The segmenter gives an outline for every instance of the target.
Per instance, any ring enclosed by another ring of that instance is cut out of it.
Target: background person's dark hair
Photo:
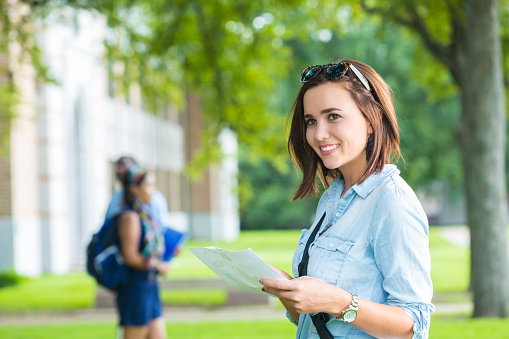
[[[328,82],[341,84],[349,93],[372,128],[372,138],[369,142],[367,156],[367,169],[358,183],[361,183],[372,174],[382,169],[384,165],[398,160],[401,155],[399,145],[400,141],[397,121],[393,103],[392,91],[379,74],[369,66],[361,62],[349,59],[342,59],[337,62],[349,63],[353,64],[369,82],[371,89],[370,93],[355,74],[349,69],[341,79],[332,80],[326,79],[322,71],[302,85],[289,116],[291,118],[290,131],[288,142],[288,150],[294,166],[300,168],[303,174],[303,178],[292,200],[304,198],[318,193],[316,177],[321,181],[323,186],[327,188],[332,180],[341,174],[338,168],[330,170],[325,167],[321,159],[307,142],[306,137],[306,126],[304,115],[303,97],[309,89]]]
[[[131,167],[135,165],[138,165],[135,159],[129,156],[122,156],[116,161],[115,166],[116,164],[115,172],[118,180],[122,182],[123,182],[126,175],[130,168]]]
[[[124,206],[133,206],[135,202],[136,198],[130,189],[131,185],[140,186],[146,178],[148,172],[144,172],[140,177],[137,183],[131,183],[128,179],[127,175],[125,175],[122,181],[122,184],[124,193],[123,198],[123,202]]]

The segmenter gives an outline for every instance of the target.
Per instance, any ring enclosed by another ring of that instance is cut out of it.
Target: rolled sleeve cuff
[[[422,303],[413,303],[409,304],[397,305],[407,313],[414,321],[413,329],[414,335],[413,333],[412,339],[425,339],[429,338],[430,319],[431,313],[434,313],[435,308],[432,304]]]
[[[286,316],[290,321],[292,323],[297,326],[298,326],[298,323],[290,316],[288,312],[286,312]]]

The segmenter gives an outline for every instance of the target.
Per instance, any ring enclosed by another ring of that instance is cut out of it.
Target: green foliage
[[[302,16],[301,8],[306,1],[297,0],[281,2],[276,5],[271,1],[253,2],[219,2],[199,0],[189,1],[84,1],[67,1],[78,8],[93,8],[106,17],[111,31],[106,42],[109,59],[119,67],[117,72],[114,64],[110,73],[117,78],[121,93],[127,96],[129,86],[135,82],[141,87],[145,104],[153,111],[157,111],[157,106],[166,103],[160,99],[166,97],[173,106],[182,107],[187,94],[198,94],[203,100],[206,130],[203,136],[203,150],[196,154],[193,166],[202,169],[209,163],[217,161],[217,135],[225,127],[234,130],[240,143],[247,146],[246,151],[253,156],[270,155],[274,162],[283,163],[284,139],[278,135],[282,124],[280,115],[270,109],[269,99],[276,90],[277,79],[285,75],[289,65],[290,49],[282,43],[286,37],[294,35],[296,30],[284,24],[286,17],[298,18]]]
[[[16,2],[5,1],[0,3],[0,25],[1,29],[0,36],[0,54],[8,53],[10,47],[15,44],[20,48],[18,52],[14,52],[10,51],[9,56],[15,58],[14,63],[25,64],[29,64],[35,69],[35,81],[45,81],[54,82],[54,79],[49,75],[47,66],[42,57],[41,51],[36,42],[34,36],[34,21],[48,13],[39,11],[35,3],[24,4]]]
[[[10,142],[9,143],[10,128],[13,122],[17,115],[15,110],[15,106],[19,101],[19,96],[15,88],[12,83],[8,82],[0,85],[0,155],[4,154],[8,151]],[[3,70],[0,66],[0,74],[4,73],[7,70]]]
[[[308,228],[312,222],[318,201],[318,198],[313,198],[291,202],[291,200],[299,179],[296,173],[292,170],[288,170],[282,173],[276,169],[266,160],[262,160],[255,163],[249,163],[245,161],[241,161],[240,166],[240,172],[247,176],[249,181],[252,185],[252,192],[253,196],[250,201],[246,201],[244,196],[239,197],[243,203],[241,213],[241,227],[246,230],[261,229],[275,229]],[[242,185],[244,177],[239,178]]]
[[[18,275],[15,271],[11,269],[11,270],[0,271],[0,288],[3,288],[16,285],[24,281],[28,281],[28,278],[23,276]]]
[[[33,11],[28,5],[20,3],[16,1],[2,1],[0,4],[0,57],[4,58],[0,65],[0,156],[8,151],[10,132],[10,128],[17,115],[16,107],[21,101],[18,89],[13,75],[20,67],[20,65],[30,65],[34,72],[34,80],[40,82],[56,82],[49,73],[48,68],[42,57],[42,53],[35,40],[34,35],[34,22],[40,15],[35,7]]]

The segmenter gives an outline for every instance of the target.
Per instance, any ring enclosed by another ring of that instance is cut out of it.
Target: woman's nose
[[[315,139],[320,141],[328,139],[329,137],[328,127],[326,123],[323,123],[317,122],[315,133]]]

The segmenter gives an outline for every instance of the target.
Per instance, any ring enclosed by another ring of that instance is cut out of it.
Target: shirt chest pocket
[[[308,269],[309,275],[325,281],[330,284],[337,285],[338,281],[341,277],[342,268],[348,257],[349,252],[356,242],[350,240],[334,236],[324,234],[317,239],[310,253],[310,259]]]

